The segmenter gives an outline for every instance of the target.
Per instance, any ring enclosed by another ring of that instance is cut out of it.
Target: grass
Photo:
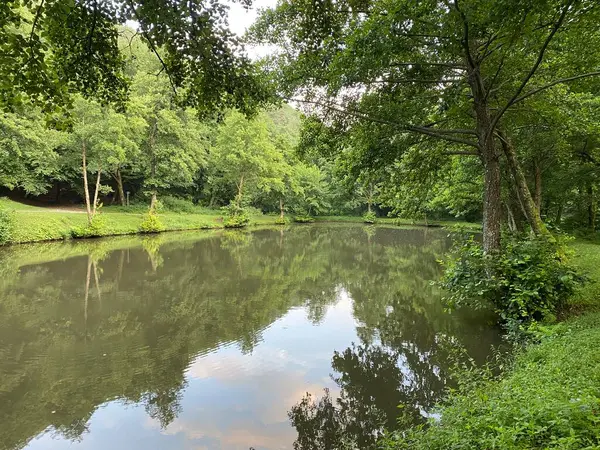
[[[407,434],[394,436],[387,441],[386,449],[428,449],[503,449],[507,450],[544,449],[598,449],[600,445],[600,352],[597,347],[600,340],[600,313],[591,313],[555,326],[547,333],[540,343],[517,355],[511,370],[501,380],[489,379],[463,387],[462,391],[451,396],[445,405],[440,408],[441,419],[427,428],[412,429]]]
[[[82,209],[60,210],[62,209],[43,208],[22,204],[5,199],[0,199],[0,205],[6,209],[13,211],[15,226],[13,227],[11,243],[22,243],[68,239],[73,228],[84,227],[87,222],[87,216]],[[166,231],[175,231],[224,228],[220,211],[203,209],[198,213],[184,213],[164,212],[159,215]],[[134,208],[134,212],[123,212],[123,207],[104,207],[101,212],[106,236],[137,234],[147,210]],[[275,217],[261,215],[252,215],[250,225],[275,224]]]
[[[431,422],[430,426],[412,429],[405,433],[389,436],[383,448],[396,450],[473,449],[505,449],[509,450],[542,449],[600,449],[600,352],[597,347],[600,340],[600,244],[577,239],[572,245],[576,255],[574,262],[590,277],[591,282],[582,287],[570,300],[569,314],[566,320],[551,326],[538,326],[536,333],[540,343],[518,350],[510,368],[498,379],[483,371],[475,371],[465,379],[469,380],[458,391],[452,392],[446,402],[438,408],[440,420]]]
[[[73,229],[85,227],[88,218],[82,206],[59,207],[55,208],[32,206],[12,201],[5,198],[0,198],[0,207],[13,212],[15,225],[11,234],[11,243],[23,243],[70,239]],[[186,212],[164,211],[158,215],[165,231],[177,231],[207,229],[219,229],[224,227],[222,211],[198,206],[186,207]],[[132,205],[131,207],[113,206],[102,207],[103,236],[111,236],[137,234],[147,212],[147,205]],[[264,215],[254,211],[250,216],[249,226],[266,225],[276,225],[279,215]],[[425,223],[408,219],[378,218],[376,224],[384,226],[421,226]],[[363,218],[359,216],[321,216],[315,218],[316,222],[354,223],[363,223]],[[480,225],[461,222],[440,221],[428,223],[429,225],[451,227],[456,225],[475,230],[479,229]]]

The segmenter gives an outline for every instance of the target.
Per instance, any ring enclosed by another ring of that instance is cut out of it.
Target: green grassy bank
[[[84,227],[88,221],[83,207],[40,207],[27,205],[9,200],[5,198],[0,198],[0,208],[10,212],[13,220],[10,239],[10,243],[23,243],[69,239],[73,229]],[[177,231],[224,228],[221,210],[195,207],[189,211],[183,212],[163,211],[158,215],[165,231]],[[130,235],[139,233],[141,224],[147,211],[146,206],[125,207],[105,206],[101,213],[103,223],[102,236]],[[456,225],[477,229],[479,225],[460,222],[430,222],[426,224],[407,219],[378,218],[377,224],[388,226],[447,226]],[[250,227],[262,225],[276,225],[277,215],[265,215],[255,212],[250,215]],[[315,218],[315,222],[334,222],[363,223],[362,217],[342,216],[325,216]]]
[[[505,449],[509,450],[540,449],[600,449],[600,244],[577,240],[573,245],[576,255],[576,263],[593,280],[573,296],[565,320],[556,324],[539,328],[539,343],[530,345],[518,352],[509,369],[498,378],[476,373],[461,389],[452,393],[438,411],[440,419],[432,422],[430,427],[414,429],[405,434],[392,436],[386,440],[385,448],[389,450],[406,449]]]

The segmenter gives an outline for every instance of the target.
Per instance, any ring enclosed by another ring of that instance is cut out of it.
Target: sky
[[[258,10],[265,8],[276,6],[277,0],[254,0],[251,8],[248,10],[237,3],[232,3],[230,7],[229,20],[229,26],[232,31],[241,37],[245,32],[253,23],[257,19]],[[255,46],[251,47],[247,47],[248,54],[251,58],[256,59],[267,55],[270,51],[269,47],[265,46],[258,47]]]
[[[246,30],[255,20],[257,16],[257,11],[262,8],[274,7],[278,1],[274,0],[254,0],[251,10],[247,10],[237,3],[232,3],[229,16],[229,22],[231,30],[241,36]]]

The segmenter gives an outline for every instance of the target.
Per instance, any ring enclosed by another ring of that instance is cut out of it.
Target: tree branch
[[[461,144],[473,147],[479,150],[479,143],[462,137],[452,136],[455,134],[476,134],[473,130],[455,129],[436,129],[420,126],[407,125],[392,121],[371,116],[358,110],[345,108],[337,104],[325,103],[313,100],[290,98],[286,98],[285,100],[312,104],[323,107],[329,110],[334,111],[371,122],[394,126],[403,131],[408,131],[433,137],[450,142]]]
[[[32,28],[30,34],[29,40],[30,54],[30,58],[28,62],[32,60],[33,58],[33,38],[37,24],[41,15],[41,12],[43,8],[45,1],[46,0],[41,0],[41,1],[36,11],[36,14],[34,20],[32,24]]]
[[[128,0],[131,9],[134,16],[139,23],[142,30],[142,34],[145,38],[152,51],[157,57],[161,64],[169,80],[172,89],[175,94],[177,94],[177,90],[170,73],[164,61],[160,55],[157,49],[146,30],[144,28],[143,22],[139,18],[136,10],[132,0]]]
[[[544,42],[540,50],[537,58],[533,66],[528,73],[513,96],[501,110],[492,118],[491,125],[489,129],[492,133],[500,119],[504,114],[515,102],[518,99],[522,92],[541,64],[543,60],[546,50],[553,38],[564,21],[568,11],[574,0],[569,0],[569,1],[562,11],[558,20],[554,24],[550,33]]]
[[[600,76],[600,71],[595,71],[570,77],[559,79],[549,83],[543,86],[533,89],[529,91],[523,95],[517,98],[513,101],[512,105],[524,100],[529,97],[554,86],[560,84],[565,83],[579,79],[595,76]]]

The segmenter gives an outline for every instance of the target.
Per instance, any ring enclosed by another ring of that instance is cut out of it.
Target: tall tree
[[[598,28],[593,25],[600,19],[600,5],[592,0],[550,0],[530,3],[469,0],[442,1],[376,0],[358,2],[343,0],[316,3],[309,0],[284,0],[274,9],[264,11],[252,34],[254,40],[281,46],[278,56],[267,65],[278,78],[281,95],[309,105],[341,131],[358,130],[362,140],[379,140],[378,145],[366,152],[364,165],[384,167],[394,158],[412,146],[434,139],[446,143],[445,155],[475,156],[480,159],[484,177],[483,222],[484,247],[487,252],[499,249],[501,216],[501,153],[505,156],[515,185],[523,199],[530,225],[535,232],[542,232],[543,225],[528,188],[511,138],[504,128],[510,114],[538,93],[566,83],[584,83],[598,74],[599,53],[586,44],[599,40]],[[427,151],[427,145],[419,145],[422,151]]]

